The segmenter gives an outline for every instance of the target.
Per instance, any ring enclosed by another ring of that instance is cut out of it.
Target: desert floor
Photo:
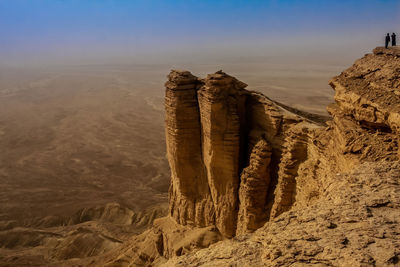
[[[114,247],[131,235],[146,227],[156,217],[165,214],[169,183],[169,169],[165,153],[163,102],[166,76],[171,68],[184,68],[201,77],[220,69],[211,64],[184,64],[180,66],[166,65],[101,65],[81,66],[46,69],[0,69],[0,238],[0,262],[17,265],[35,261],[38,265],[59,260],[97,255]],[[247,83],[249,89],[261,92],[273,99],[293,107],[318,114],[326,114],[325,107],[332,101],[333,91],[328,84],[329,79],[340,72],[344,66],[297,65],[241,62],[227,64],[221,67],[226,72]],[[94,252],[87,249],[93,246],[90,242],[98,242],[97,238],[104,239],[104,246]],[[91,231],[94,237],[78,241],[86,233],[82,227]],[[99,224],[92,225],[87,222],[97,220]],[[106,230],[109,240],[103,236]],[[77,248],[71,250],[71,243]]]

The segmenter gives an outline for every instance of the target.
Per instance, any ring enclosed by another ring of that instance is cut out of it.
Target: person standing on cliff
[[[390,40],[390,36],[388,32],[385,39],[385,48],[389,48],[388,47]]]
[[[396,46],[396,34],[394,33],[392,33],[391,38],[392,42],[392,46]]]

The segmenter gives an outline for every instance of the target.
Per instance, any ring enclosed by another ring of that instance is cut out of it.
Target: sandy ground
[[[19,219],[27,219],[49,215],[73,212],[80,208],[113,201],[121,202],[135,210],[166,201],[166,193],[168,186],[168,169],[165,156],[162,108],[162,89],[157,93],[153,91],[144,91],[145,85],[132,83],[130,74],[125,80],[123,75],[98,72],[88,72],[54,73],[44,73],[42,78],[28,82],[24,85],[0,91],[0,162],[1,196],[0,218]]]

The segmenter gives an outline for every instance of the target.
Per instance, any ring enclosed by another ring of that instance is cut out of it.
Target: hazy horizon
[[[400,3],[394,0],[380,1],[373,0],[341,1],[200,1],[121,1],[102,0],[96,1],[58,0],[54,1],[0,0],[0,34],[2,43],[0,47],[0,66],[25,67],[64,65],[109,64],[214,64],[245,62],[297,63],[338,65],[349,64],[364,53],[370,52],[374,47],[382,45],[385,33],[396,31],[400,25]]]
[[[0,266],[102,266],[116,264],[162,265],[170,256],[187,255],[192,249],[203,248],[222,239],[220,224],[227,223],[229,231],[255,230],[268,220],[275,224],[275,216],[289,209],[318,204],[319,200],[332,202],[329,188],[345,186],[341,180],[349,178],[351,189],[371,180],[360,175],[360,184],[352,183],[359,178],[336,172],[348,170],[357,162],[393,159],[399,146],[388,125],[375,120],[368,105],[362,113],[362,119],[371,115],[371,121],[354,121],[347,110],[351,103],[343,98],[359,92],[359,87],[340,93],[339,105],[331,106],[335,99],[329,81],[377,46],[382,46],[386,33],[400,29],[400,0],[248,0],[0,0]],[[378,254],[395,235],[390,235],[392,219],[382,213],[397,203],[376,202],[368,195],[360,199],[359,218],[364,219],[366,205],[379,211],[370,221],[388,225],[386,240],[367,229],[380,242],[363,250],[368,258],[349,252],[360,251],[352,238],[355,232],[347,231],[348,219],[340,221],[330,208],[310,212],[321,216],[311,223],[319,234],[334,233],[333,246],[349,241],[349,246],[341,246],[352,261],[376,262],[368,253],[375,249]],[[365,95],[373,97],[372,106],[395,99],[399,62],[391,56],[366,57],[360,67],[369,85]],[[199,78],[221,70],[247,84],[248,94],[234,86],[223,92],[209,79],[197,97],[195,91],[175,80],[178,76],[167,77],[171,69],[187,70]],[[299,259],[317,258],[312,263],[330,263],[317,257],[328,255],[331,248],[320,253],[321,242],[306,235],[300,238],[307,243]],[[289,259],[285,254],[298,251],[294,246],[280,254],[255,252],[254,257]],[[364,86],[364,82],[352,81],[358,77],[358,70],[343,73],[351,87]],[[244,234],[238,240],[251,250],[263,247],[267,242],[252,245]],[[387,263],[398,261],[391,248],[382,258]],[[338,202],[335,195],[334,202],[353,207],[353,196]],[[325,126],[320,125],[330,117],[327,106],[334,110],[334,119]],[[327,225],[325,221],[338,223],[339,232]],[[240,251],[230,248],[221,252],[228,255]],[[228,258],[217,256],[220,266]],[[297,221],[305,220],[307,213],[301,213]],[[169,220],[181,216],[194,220]],[[380,70],[383,58],[389,62]],[[175,84],[186,92],[170,88]],[[215,102],[227,93],[226,100]],[[373,186],[358,192],[378,189]],[[382,187],[381,195],[391,188]],[[361,229],[364,224],[351,224]]]

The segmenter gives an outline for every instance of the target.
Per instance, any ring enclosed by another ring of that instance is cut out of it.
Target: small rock
[[[327,226],[328,229],[333,229],[337,228],[337,225],[335,223],[331,222],[329,222]]]

